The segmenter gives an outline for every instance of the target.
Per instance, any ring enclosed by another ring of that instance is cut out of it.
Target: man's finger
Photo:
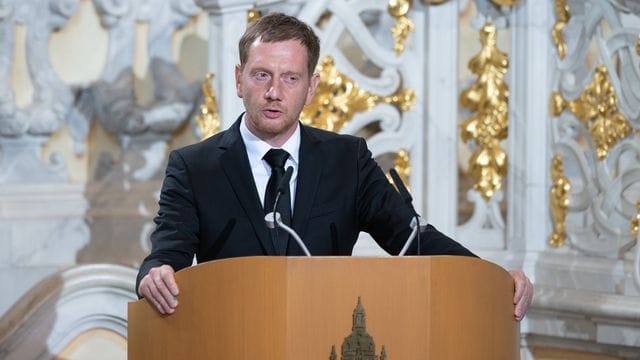
[[[177,296],[179,294],[179,290],[177,284],[175,280],[175,273],[173,269],[168,265],[164,265],[160,267],[160,274],[163,280],[166,287],[173,297]]]
[[[164,310],[161,305],[154,297],[152,290],[153,283],[148,274],[142,280],[139,289],[139,294],[143,297],[162,314],[165,314]]]
[[[512,276],[514,280],[515,289],[513,302],[514,304],[518,304],[521,300],[523,296],[526,285],[524,284],[522,274],[521,272],[513,271],[509,271]]]
[[[145,289],[145,299],[149,302],[156,308],[158,312],[164,315],[166,313],[165,312],[162,306],[153,296],[149,287],[150,286],[146,286]]]
[[[150,269],[149,273],[142,279],[140,286],[140,294],[149,300],[158,310],[162,314],[171,314],[174,312],[177,305],[177,300],[175,296],[168,287],[173,287],[174,290],[177,290],[177,285],[175,281],[174,272],[170,266],[166,265]]]
[[[169,314],[173,313],[174,309],[169,305],[164,297],[160,292],[157,287],[155,281],[152,280],[149,285],[149,289],[151,293],[151,299],[153,300],[160,305],[161,311],[159,311],[163,314],[169,313],[167,314]]]
[[[153,282],[158,292],[160,297],[162,297],[164,302],[170,307],[173,308],[177,305],[177,301],[175,297],[168,288],[166,284],[167,279],[160,275],[153,277]]]
[[[514,286],[515,288],[513,301],[515,305],[514,314],[517,321],[519,321],[523,319],[532,301],[533,293],[533,286],[530,281],[522,271],[510,271],[511,276],[514,280]]]

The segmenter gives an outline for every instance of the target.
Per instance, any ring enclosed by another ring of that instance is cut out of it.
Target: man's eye
[[[284,77],[284,80],[288,83],[294,83],[298,81],[299,77],[295,75],[288,75]]]
[[[260,80],[264,80],[268,78],[268,74],[265,72],[256,72],[254,75],[255,78]]]

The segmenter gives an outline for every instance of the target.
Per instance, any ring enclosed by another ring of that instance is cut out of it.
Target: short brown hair
[[[313,74],[318,61],[320,48],[319,39],[310,26],[295,17],[280,13],[270,13],[249,24],[239,43],[240,66],[244,66],[247,60],[250,47],[258,39],[263,42],[278,42],[290,40],[299,40],[307,50],[309,75]]]

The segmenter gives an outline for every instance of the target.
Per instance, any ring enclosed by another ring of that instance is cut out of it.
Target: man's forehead
[[[267,40],[263,39],[263,36],[259,36],[261,37],[256,38],[251,45],[250,48],[253,48],[260,45],[267,44],[271,45],[288,44],[286,43],[292,44],[296,44],[302,47],[305,47],[303,42],[299,39],[294,38],[281,40]]]
[[[267,59],[273,56],[278,56],[277,53],[288,53],[295,52],[295,57],[291,58],[289,54],[287,60],[299,60],[306,64],[308,53],[306,47],[299,41],[295,39],[286,40],[282,41],[264,42],[257,39],[250,45],[246,60],[256,60],[256,58]]]

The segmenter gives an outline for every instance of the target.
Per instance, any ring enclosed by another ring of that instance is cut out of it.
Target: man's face
[[[307,50],[298,40],[289,40],[281,42],[264,43],[258,39],[251,45],[246,62],[243,66],[237,65],[235,71],[237,95],[242,98],[246,111],[246,122],[249,129],[252,133],[273,146],[281,146],[294,132],[301,112],[304,105],[310,103],[314,95],[319,79],[318,75],[309,76],[307,65]]]

